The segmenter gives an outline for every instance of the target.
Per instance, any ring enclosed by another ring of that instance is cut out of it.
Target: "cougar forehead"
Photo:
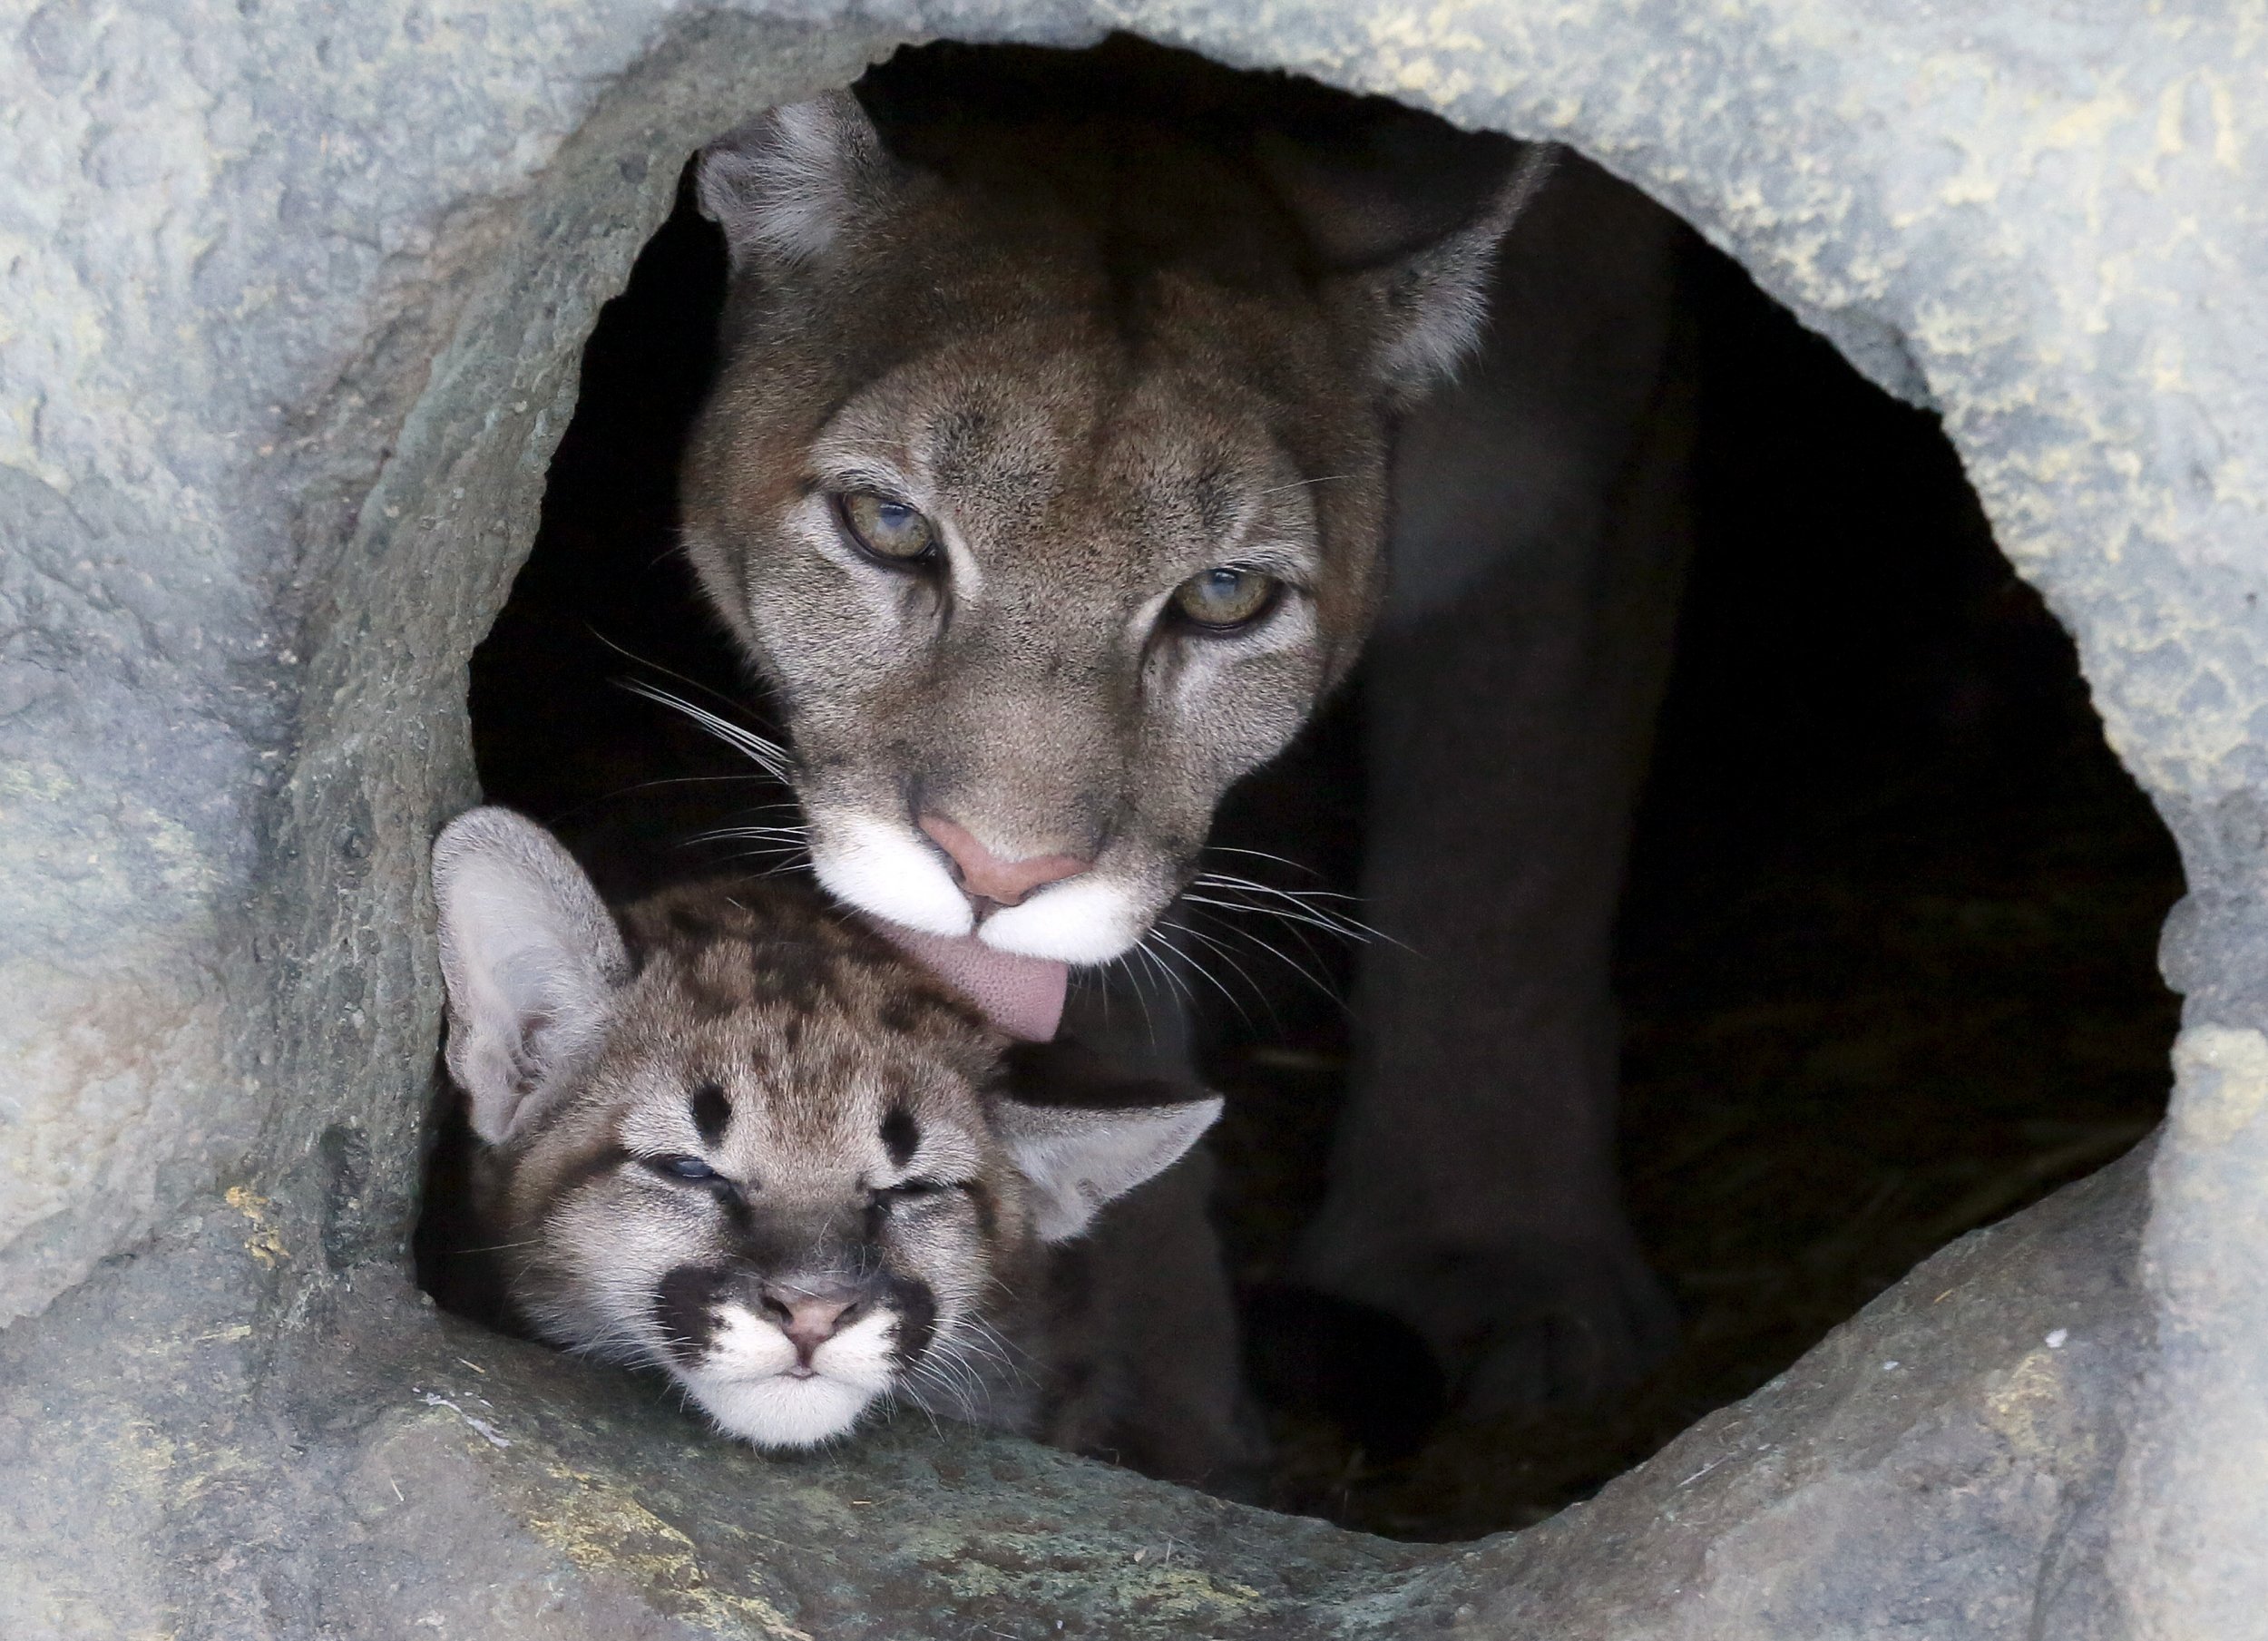
[[[623,932],[640,969],[620,993],[605,1044],[576,1089],[499,1151],[507,1219],[528,1251],[514,1292],[540,1329],[557,1341],[612,1357],[664,1365],[723,1428],[767,1446],[802,1446],[839,1435],[973,1326],[988,1286],[1018,1269],[1034,1245],[1020,1179],[989,1131],[982,1100],[1001,1045],[973,1011],[808,893],[765,884],[760,913],[713,888],[679,890],[622,913]]]

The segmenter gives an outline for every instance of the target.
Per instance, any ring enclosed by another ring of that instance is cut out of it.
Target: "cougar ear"
[[[840,90],[807,102],[775,108],[712,142],[699,155],[695,194],[701,211],[722,228],[735,269],[752,259],[796,265],[822,258],[854,222],[887,200],[901,184],[902,168],[887,154],[868,115],[852,93]]]
[[[1110,1109],[1029,1105],[1004,1099],[992,1102],[992,1123],[1016,1166],[1034,1187],[1036,1231],[1049,1244],[1066,1242],[1086,1230],[1101,1206],[1149,1180],[1178,1160],[1222,1113],[1223,1101],[1217,1097],[1172,1105]]]
[[[484,1141],[499,1144],[519,1129],[582,1069],[603,1041],[612,1016],[614,991],[629,976],[630,962],[617,926],[579,865],[544,828],[512,811],[491,806],[471,810],[445,826],[434,845],[432,866],[448,1015],[447,1065],[470,1101],[472,1126]]]
[[[1262,170],[1303,227],[1325,266],[1325,293],[1345,322],[1364,339],[1373,376],[1391,401],[1407,404],[1446,382],[1480,342],[1487,322],[1489,289],[1500,243],[1546,184],[1561,151],[1556,145],[1458,133],[1413,115],[1365,132],[1358,150],[1321,151],[1274,133],[1261,137],[1256,152]]]

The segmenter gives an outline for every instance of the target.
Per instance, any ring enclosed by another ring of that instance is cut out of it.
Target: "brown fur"
[[[1084,54],[936,48],[902,57],[861,83],[882,134],[841,102],[826,129],[846,156],[831,236],[766,239],[767,180],[800,174],[778,111],[719,141],[702,160],[701,197],[734,247],[723,378],[685,472],[689,544],[714,603],[785,702],[820,875],[840,897],[904,921],[955,913],[953,888],[909,820],[941,809],[1006,855],[1095,852],[1095,865],[978,931],[1003,949],[1094,962],[1141,938],[1185,882],[1225,782],[1270,755],[1349,662],[1376,612],[1383,533],[1392,533],[1394,591],[1372,670],[1368,917],[1424,956],[1381,942],[1361,979],[1362,1051],[1326,1204],[1299,1264],[1306,1281],[1398,1314],[1421,1331],[1472,1409],[1598,1393],[1641,1372],[1675,1322],[1617,1200],[1609,946],[1622,856],[1686,550],[1693,413],[1674,310],[1682,230],[1658,207],[1571,157],[1536,198],[1536,151],[1311,87],[1120,42]],[[796,495],[836,482],[826,431],[838,426],[917,469],[975,425],[974,459],[941,463],[920,500],[963,533],[987,582],[972,600],[946,578],[898,591],[795,522]],[[1238,563],[1256,530],[1292,552],[1294,592],[1279,630],[1223,644],[1144,628],[1128,611],[1199,563]],[[1478,328],[1485,298],[1493,333],[1461,386],[1417,406]],[[847,816],[903,835],[849,862]]]
[[[723,1427],[765,1445],[807,1446],[846,1431],[866,1403],[827,1386],[720,1364],[735,1339],[784,1351],[766,1295],[837,1293],[855,1322],[839,1330],[846,1378],[868,1392],[1129,1461],[1178,1480],[1221,1482],[1242,1459],[1232,1340],[1190,1335],[1185,1325],[1224,1306],[1198,1177],[1139,1183],[1177,1157],[1218,1109],[1181,1090],[1084,1070],[1069,1104],[1050,1099],[1051,1048],[1005,1060],[1006,1045],[973,1007],[809,887],[775,879],[680,886],[620,913],[621,960],[611,959],[587,880],[533,824],[493,808],[460,817],[435,848],[452,1010],[451,1063],[470,1084],[473,1123],[493,1140],[475,1167],[475,1200],[485,1239],[507,1246],[510,1294],[538,1333],[572,1349],[671,1372]],[[584,1048],[549,1064],[540,1034],[579,1009],[597,1010]],[[479,1041],[500,1031],[521,1045],[508,1088],[483,1076]],[[598,989],[575,991],[576,946],[597,950]],[[760,1399],[834,1394],[820,1411]],[[1134,1195],[1087,1226],[1100,1203],[1131,1188]],[[710,1174],[689,1181],[671,1169],[694,1161]]]
[[[1494,241],[1540,172],[1502,140],[1432,138],[1467,180],[1461,220],[1429,207],[1405,221],[1266,122],[1239,123],[1201,99],[1186,118],[1122,96],[1079,103],[1080,85],[1032,104],[922,111],[893,123],[891,149],[847,93],[767,115],[712,146],[702,161],[700,199],[725,229],[735,262],[720,379],[694,431],[682,484],[687,546],[709,598],[781,698],[821,881],[868,911],[949,934],[969,926],[915,817],[946,815],[1005,859],[1065,855],[1093,864],[983,927],[1006,950],[1091,962],[1122,952],[1188,881],[1221,792],[1281,748],[1356,655],[1378,597],[1393,410],[1440,375],[1474,337]],[[830,497],[879,492],[927,515],[951,551],[920,572],[865,558],[829,513]],[[1281,602],[1247,630],[1219,636],[1176,623],[1168,596],[1187,579],[1220,565],[1264,572],[1283,583]]]

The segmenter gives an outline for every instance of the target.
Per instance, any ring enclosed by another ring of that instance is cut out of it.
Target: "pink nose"
[[[956,881],[968,895],[1006,907],[1017,905],[1034,890],[1080,874],[1093,864],[1090,859],[1062,854],[1031,856],[1017,860],[1002,860],[961,825],[939,815],[920,816],[919,828],[943,849],[953,864]]]
[[[797,1349],[798,1366],[809,1368],[816,1350],[856,1317],[859,1306],[855,1297],[841,1288],[814,1294],[787,1288],[765,1288],[761,1305],[771,1321],[781,1329]]]

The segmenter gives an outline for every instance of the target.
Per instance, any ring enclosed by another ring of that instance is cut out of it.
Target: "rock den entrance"
[[[1753,1392],[1933,1250],[2115,1159],[2162,1116],[2176,1006],[2156,971],[2157,930],[2183,885],[2171,839],[2105,743],[2065,633],[2002,558],[1935,420],[1888,399],[1697,240],[1686,250],[1700,413],[1696,542],[1634,845],[1614,957],[1623,1087],[1619,1154],[1632,1218],[1679,1312],[1679,1341],[1641,1380],[1602,1399],[1469,1421],[1453,1416],[1415,1338],[1382,1323],[1317,1318],[1291,1278],[1291,1246],[1322,1192],[1332,1119],[1352,1049],[1349,946],[1271,936],[1287,961],[1244,949],[1194,986],[1204,1070],[1230,1097],[1218,1213],[1246,1302],[1251,1367],[1276,1438],[1272,1504],[1401,1538],[1461,1538],[1531,1523],[1590,1493],[1710,1411]],[[552,825],[615,896],[758,853],[792,869],[786,845],[712,833],[780,823],[787,794],[687,719],[621,686],[641,679],[762,726],[766,717],[674,552],[673,474],[685,428],[707,383],[724,269],[718,239],[683,198],[590,338],[578,406],[552,460],[535,548],[472,667],[472,730],[484,792]],[[1364,854],[1361,677],[1276,767],[1238,790],[1217,837],[1299,864],[1283,887],[1355,894]],[[426,1285],[453,1297],[448,1227],[429,1223],[420,1242]],[[1422,927],[1386,931],[1422,949]]]

